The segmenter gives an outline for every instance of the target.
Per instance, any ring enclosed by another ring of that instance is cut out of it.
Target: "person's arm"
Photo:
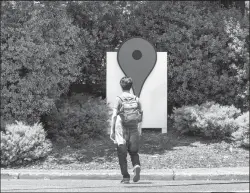
[[[142,130],[141,126],[142,122],[139,122],[138,125],[138,131],[141,136],[142,134]]]
[[[114,103],[113,113],[111,119],[110,138],[113,140],[115,140],[115,128],[117,116],[118,111],[120,104],[119,98],[117,98],[115,104]]]
[[[112,116],[111,121],[111,133],[115,133],[115,127],[117,116],[117,108],[116,110],[114,107]]]

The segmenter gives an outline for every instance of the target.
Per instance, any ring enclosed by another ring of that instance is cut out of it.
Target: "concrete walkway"
[[[249,180],[249,167],[237,167],[233,168],[201,168],[179,169],[171,169],[143,170],[142,168],[141,175],[141,179],[146,180]],[[122,177],[119,170],[57,170],[38,170],[16,169],[1,169],[1,179],[85,179],[106,180],[121,179]],[[129,171],[132,176],[134,172]]]

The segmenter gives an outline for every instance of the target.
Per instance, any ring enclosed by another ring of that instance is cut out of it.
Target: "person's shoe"
[[[140,179],[140,175],[141,167],[138,165],[137,164],[134,168],[133,172],[134,172],[133,182],[138,182]]]
[[[120,182],[123,184],[129,184],[130,179],[128,178],[122,178],[124,179]]]

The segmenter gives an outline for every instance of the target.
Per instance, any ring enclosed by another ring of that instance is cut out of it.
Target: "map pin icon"
[[[156,63],[157,58],[157,54],[155,49],[153,45],[146,40],[142,38],[131,38],[124,42],[121,46],[118,51],[117,57],[118,63],[120,67],[125,75],[132,78],[133,82],[133,90],[135,95],[139,97],[144,83],[149,75],[153,69]]]

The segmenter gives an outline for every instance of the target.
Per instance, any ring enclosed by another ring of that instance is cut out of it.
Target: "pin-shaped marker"
[[[144,83],[149,75],[153,69],[156,63],[157,58],[157,54],[155,49],[152,45],[152,44],[142,38],[131,38],[123,43],[120,48],[118,52],[117,57],[118,63],[125,75],[131,77],[133,80],[133,90],[135,95],[139,97]]]

